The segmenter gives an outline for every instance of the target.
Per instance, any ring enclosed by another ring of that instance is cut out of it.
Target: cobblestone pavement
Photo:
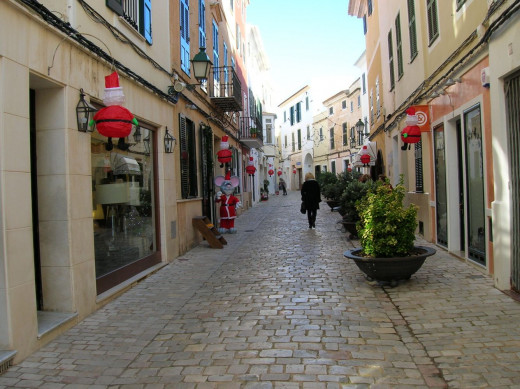
[[[305,215],[299,214],[299,193],[290,191],[288,196],[274,196],[242,214],[236,222],[238,234],[225,236],[229,243],[223,250],[211,249],[205,242],[146,279],[19,364],[10,368],[0,379],[0,387],[63,388],[285,388],[329,389],[339,388],[520,388],[520,304],[493,287],[492,279],[473,267],[439,249],[409,281],[392,288],[368,282],[354,264],[344,258],[343,252],[354,245],[335,225],[340,215],[330,211],[325,203],[319,212],[315,229],[309,230]]]

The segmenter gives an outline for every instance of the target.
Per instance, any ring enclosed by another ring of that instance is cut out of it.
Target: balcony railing
[[[228,66],[223,67],[212,67],[210,72],[209,83],[209,95],[213,104],[223,112],[238,112],[243,110],[241,94],[241,83],[232,67]]]
[[[260,148],[263,144],[263,130],[261,121],[257,118],[253,117],[240,117],[239,122],[239,138],[241,142],[252,148]]]

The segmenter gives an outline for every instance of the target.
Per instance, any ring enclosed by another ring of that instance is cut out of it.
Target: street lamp
[[[201,46],[199,53],[195,55],[191,62],[193,67],[194,77],[201,83],[208,79],[208,75],[210,67],[212,63],[208,56],[206,52],[206,48]]]
[[[370,134],[368,133],[364,133],[364,131],[365,125],[361,119],[359,119],[355,126],[358,134],[358,138],[359,144],[362,144],[363,142],[363,138],[361,137],[367,136]]]

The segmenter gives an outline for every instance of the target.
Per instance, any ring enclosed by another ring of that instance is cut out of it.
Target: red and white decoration
[[[125,145],[124,138],[131,134],[132,125],[138,125],[137,121],[129,110],[122,106],[125,100],[125,97],[122,89],[119,85],[119,78],[116,71],[105,77],[105,88],[103,101],[106,106],[98,111],[94,116],[93,120],[99,133],[104,136],[108,137],[107,150],[113,149],[112,138],[119,138],[118,147],[121,149],[126,149],[129,147]]]
[[[254,158],[252,157],[250,157],[248,162],[248,166],[246,168],[246,172],[251,176],[253,176],[254,175],[256,171],[256,167],[254,165]]]
[[[232,159],[232,152],[229,148],[229,140],[228,136],[223,136],[221,140],[220,146],[220,150],[217,153],[217,158],[220,163],[221,163],[220,167],[223,167],[225,163],[230,163]]]
[[[401,138],[404,144],[401,149],[405,150],[410,148],[410,144],[418,143],[421,139],[421,130],[418,124],[419,120],[414,107],[411,107],[406,110],[407,116],[405,122],[406,126],[401,132]]]

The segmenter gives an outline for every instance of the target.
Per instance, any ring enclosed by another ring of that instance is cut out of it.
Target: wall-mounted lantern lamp
[[[80,99],[76,107],[77,123],[78,131],[83,132],[91,132],[94,130],[94,126],[89,126],[91,119],[92,114],[98,110],[90,105],[85,99],[85,94],[82,88],[80,90]]]
[[[176,138],[171,135],[168,131],[168,129],[166,126],[166,130],[164,138],[164,145],[165,153],[173,153],[176,141]]]
[[[199,53],[195,55],[191,61],[195,78],[201,83],[208,79],[209,70],[212,63],[208,56],[206,52],[206,48],[201,46]]]

